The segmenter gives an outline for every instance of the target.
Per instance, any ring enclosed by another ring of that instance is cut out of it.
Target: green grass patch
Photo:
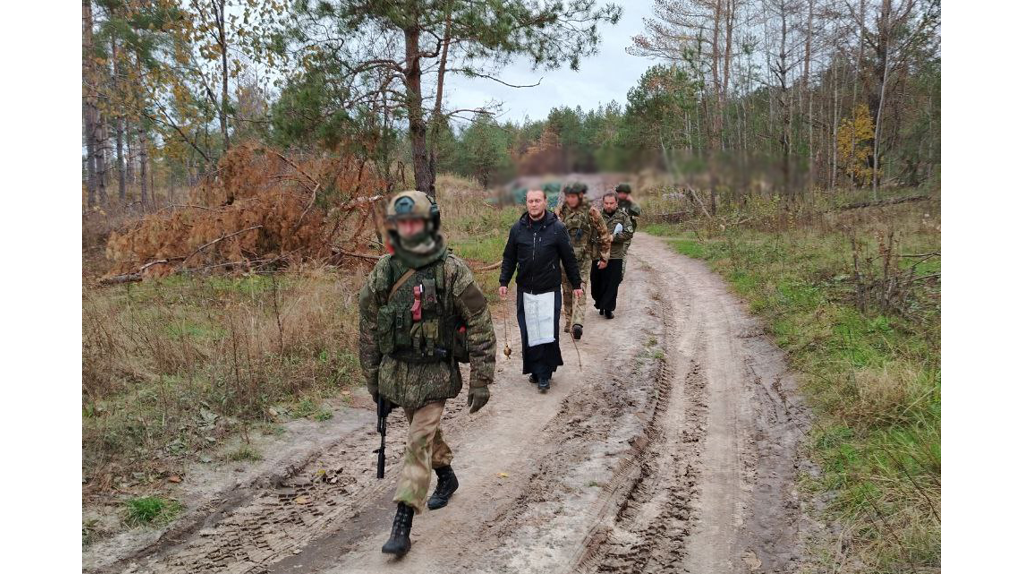
[[[126,524],[131,527],[144,526],[162,526],[168,524],[184,507],[176,501],[154,496],[128,499],[124,504],[125,520]]]
[[[228,454],[228,459],[235,462],[257,462],[263,459],[263,456],[249,444],[242,444],[239,448]]]

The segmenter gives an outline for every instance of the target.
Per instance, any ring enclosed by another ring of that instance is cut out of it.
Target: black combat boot
[[[613,311],[610,310],[606,310],[604,314],[605,318],[608,319],[613,319],[614,317]]]
[[[583,329],[582,325],[578,324],[574,324],[572,328],[572,335],[574,339],[579,340],[581,339],[583,333]]]
[[[391,554],[400,558],[408,552],[411,546],[410,535],[414,512],[413,508],[401,502],[398,504],[396,513],[390,538],[382,547],[382,552],[386,554]]]
[[[439,509],[447,505],[449,500],[452,495],[459,487],[459,482],[452,468],[448,465],[434,470],[438,478],[437,484],[434,492],[427,502],[427,507],[431,510]]]
[[[537,384],[538,380],[536,375],[531,373],[529,376],[529,382],[532,384]]]
[[[550,377],[546,377],[540,379],[538,383],[538,388],[540,393],[545,393],[549,390],[550,386]]]

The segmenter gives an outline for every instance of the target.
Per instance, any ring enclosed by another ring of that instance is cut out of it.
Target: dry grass
[[[365,269],[334,271],[315,269],[303,272],[235,277],[181,275],[137,284],[86,290],[83,300],[83,472],[97,488],[144,478],[149,473],[202,453],[230,435],[274,419],[268,410],[272,405],[331,395],[340,389],[361,382],[356,352],[358,291]]]

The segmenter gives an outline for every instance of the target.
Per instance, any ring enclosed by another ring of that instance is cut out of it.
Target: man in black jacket
[[[558,323],[561,312],[561,263],[572,286],[574,297],[583,297],[580,273],[565,225],[546,209],[546,198],[543,190],[529,190],[526,197],[528,210],[511,229],[503,254],[499,292],[502,299],[506,298],[508,285],[515,271],[517,287],[517,317],[522,339],[523,373],[530,374],[530,381],[538,384],[538,388],[542,393],[548,390],[552,373],[563,363],[558,342]]]

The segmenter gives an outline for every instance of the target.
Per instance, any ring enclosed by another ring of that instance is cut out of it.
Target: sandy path
[[[795,481],[798,469],[797,446],[808,424],[780,351],[768,341],[742,305],[704,264],[679,256],[659,240],[642,234],[635,238],[616,318],[610,322],[589,311],[580,350],[585,367],[580,374],[571,341],[562,338],[565,366],[556,373],[551,392],[541,396],[519,371],[518,332],[510,325],[513,361],[500,357],[490,404],[472,416],[463,407],[464,396],[450,402],[443,425],[456,454],[454,464],[462,486],[447,508],[419,516],[414,520],[412,552],[401,562],[383,557],[379,550],[389,531],[394,506],[390,503],[405,424],[391,417],[388,476],[382,482],[373,478],[373,427],[354,432],[308,465],[296,478],[256,493],[244,503],[220,513],[197,532],[136,561],[118,564],[115,571],[144,572],[621,572],[793,572],[800,558],[800,513]],[[316,478],[320,468],[339,478],[333,483]],[[500,345],[504,339],[499,313],[496,326]]]

